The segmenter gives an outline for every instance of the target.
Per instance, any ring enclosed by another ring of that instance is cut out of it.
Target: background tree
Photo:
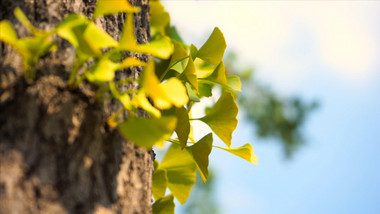
[[[38,62],[35,81],[27,82],[23,77],[23,64],[18,54],[9,46],[1,42],[0,74],[0,213],[151,213],[151,177],[153,169],[151,154],[144,149],[139,148],[124,140],[116,130],[109,128],[106,124],[106,119],[120,107],[116,102],[110,101],[103,103],[96,102],[90,86],[83,84],[75,90],[70,90],[67,83],[75,49],[66,41],[58,39],[59,50],[42,57]],[[19,6],[38,29],[47,30],[54,28],[69,13],[80,13],[89,17],[93,14],[96,2],[92,1],[73,0],[69,1],[59,0],[55,1],[45,0],[28,1],[24,0],[1,0],[0,20],[7,19],[14,25],[20,37],[31,35],[16,21],[13,11]],[[148,1],[131,0],[132,5],[141,6],[141,11],[134,16],[137,41],[145,44],[149,39],[149,8]],[[125,16],[121,15],[113,15],[97,19],[96,23],[116,39],[120,36]],[[137,78],[140,74],[142,69],[135,68],[116,72],[116,80],[130,77]],[[118,88],[122,90],[136,88],[138,85],[126,84]],[[135,56],[146,61],[147,57],[140,54]]]

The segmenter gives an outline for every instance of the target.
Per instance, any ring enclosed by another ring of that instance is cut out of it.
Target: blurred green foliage
[[[306,138],[303,129],[303,125],[312,112],[319,106],[318,101],[312,101],[308,102],[299,97],[283,97],[264,84],[255,79],[254,74],[254,69],[251,67],[245,68],[237,67],[237,53],[230,53],[226,56],[225,61],[226,71],[231,74],[238,75],[241,77],[243,88],[237,99],[239,106],[242,110],[244,118],[251,124],[255,130],[256,134],[259,138],[275,138],[283,147],[286,158],[290,158],[298,148],[306,143]]]

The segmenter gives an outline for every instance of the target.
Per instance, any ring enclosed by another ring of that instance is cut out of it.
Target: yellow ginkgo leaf
[[[199,119],[204,122],[205,122],[220,139],[230,148],[232,136],[233,132],[236,128],[238,121],[236,117],[238,113],[238,107],[231,93],[226,91],[219,99],[213,108],[209,112],[207,115]]]
[[[185,87],[180,80],[174,77],[172,77],[162,84],[161,85],[164,91],[172,104],[177,107],[181,107],[186,104],[189,100],[188,95],[187,97],[187,92]]]
[[[146,95],[142,93],[138,93],[133,99],[132,101],[135,105],[140,107],[146,111],[147,113],[153,117],[157,118],[161,117],[161,112],[157,109],[151,105],[151,104],[146,97]]]
[[[253,148],[251,144],[246,144],[242,146],[237,148],[224,148],[216,146],[214,147],[222,149],[231,153],[235,155],[244,159],[253,164],[258,165],[258,159],[254,152]]]
[[[108,15],[125,12],[128,13],[135,13],[140,11],[140,8],[132,6],[127,0],[119,0],[115,1],[105,0],[97,0],[97,3],[93,18],[94,19],[101,16]]]
[[[204,137],[192,146],[186,148],[192,155],[201,175],[203,181],[206,182],[208,177],[208,172],[209,158],[210,152],[211,154],[213,140],[212,133],[210,133]]]

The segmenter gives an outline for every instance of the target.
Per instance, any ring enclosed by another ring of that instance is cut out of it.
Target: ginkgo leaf
[[[189,100],[188,96],[187,95],[186,89],[182,82],[178,79],[174,77],[172,77],[162,84],[161,85],[161,86],[172,104],[177,107],[181,107],[186,104]]]
[[[189,147],[186,147],[191,153],[198,168],[201,175],[203,181],[206,182],[208,177],[208,172],[209,158],[210,152],[211,154],[213,140],[212,133],[210,133],[204,137],[195,144]]]
[[[163,145],[164,141],[170,137],[174,131],[176,127],[177,121],[176,117],[170,116],[166,116],[168,117],[154,118],[155,119],[149,118],[130,118],[124,122],[119,125],[119,130],[122,135],[127,139],[131,141],[135,144],[142,147],[151,148],[154,144],[159,146]]]
[[[210,112],[200,119],[201,121],[205,122],[220,139],[230,148],[232,136],[233,132],[236,128],[238,121],[236,117],[238,112],[238,107],[233,97],[230,92],[225,92],[219,99],[215,105],[210,111]]]
[[[186,147],[187,142],[190,131],[190,129],[189,116],[186,108],[182,107],[180,108],[176,108],[176,115],[178,119],[177,126],[175,132],[176,132],[182,149]]]
[[[17,7],[14,11],[14,13],[16,17],[24,27],[30,31],[33,35],[40,35],[46,33],[34,27],[31,23],[27,17],[19,7]]]
[[[198,58],[197,57],[194,61],[194,63],[196,67],[196,75],[198,78],[202,78],[202,79],[206,78],[212,74],[215,70],[215,66],[212,65]]]
[[[214,147],[222,149],[231,153],[246,160],[251,163],[255,164],[256,166],[258,163],[258,159],[256,155],[254,153],[253,146],[252,148],[251,144],[246,144],[242,146],[237,148],[224,148],[216,146]]]
[[[124,108],[129,110],[133,107],[130,106],[132,105],[129,94],[124,93],[124,94],[119,92],[119,91],[116,87],[115,82],[111,81],[109,83],[109,87],[112,94],[114,98],[119,100],[122,104]]]
[[[120,37],[119,46],[118,48],[121,50],[144,53],[147,54],[164,59],[168,59],[173,52],[173,46],[170,39],[165,36],[154,40],[149,43],[145,44],[138,44],[136,38],[135,34],[133,18],[133,14],[127,14],[126,21],[124,25],[124,28]]]
[[[118,63],[117,69],[120,70],[118,69],[123,69],[128,67],[141,66],[146,66],[147,64],[148,63],[139,60],[139,59],[133,57],[129,57],[125,59],[119,64]]]
[[[168,68],[170,68],[174,65],[188,57],[186,50],[183,47],[180,43],[174,41],[173,43],[174,47],[174,50],[169,63]]]
[[[223,62],[224,61],[220,62],[211,75],[206,78],[206,80],[225,86],[229,87],[226,76],[225,66]]]
[[[16,42],[18,39],[17,33],[12,25],[8,20],[5,20],[0,22],[0,40],[1,40],[9,44]]]
[[[163,197],[165,194],[167,186],[168,179],[166,174],[166,170],[164,169],[158,169],[158,162],[159,161],[155,160],[155,169],[152,176],[152,193],[155,200],[157,200]]]
[[[239,76],[231,75],[233,76],[228,76],[227,79],[228,84],[230,87],[231,88],[236,91],[241,92],[241,90],[242,84]]]
[[[92,47],[92,49],[98,49],[110,47],[116,47],[118,44],[110,35],[103,30],[98,27],[97,25],[92,22],[87,25],[87,26],[83,34],[84,41],[85,40],[88,44],[88,45]]]
[[[163,35],[165,34],[165,28],[170,22],[170,17],[168,13],[165,10],[163,6],[160,1],[151,1],[150,4],[150,13],[151,27],[151,31],[152,35],[160,34]]]
[[[208,84],[205,84],[200,81],[199,84],[199,93],[201,97],[208,97],[212,96],[212,85]]]
[[[172,194],[169,195],[164,197],[154,202],[153,207],[152,205],[153,214],[174,214],[175,207],[174,198]]]
[[[161,109],[167,109],[171,107],[172,105],[170,101],[170,99],[165,92],[160,84],[158,79],[155,74],[154,69],[154,64],[151,60],[145,68],[140,79],[140,83],[141,89],[144,92],[149,96],[150,96],[156,106]]]
[[[190,55],[193,61],[194,60],[195,60],[197,55],[198,49],[192,44],[191,43],[190,50]]]
[[[225,50],[227,46],[222,32],[221,32],[219,28],[216,27],[209,38],[205,43],[199,50],[197,53],[197,57],[198,57],[212,64],[217,65],[222,60],[224,53]]]
[[[173,45],[171,41],[167,36],[156,39],[146,44],[139,45],[134,48],[136,49],[131,49],[131,51],[139,52],[152,55],[153,56],[164,59],[167,59],[172,55],[173,51]]]
[[[110,2],[109,0],[97,0],[97,3],[93,18],[94,19],[98,17],[106,15],[110,15],[124,12],[129,13],[135,13],[140,11],[140,8],[132,6],[127,0],[119,0]]]
[[[190,58],[189,57],[188,63],[185,69],[179,77],[180,79],[185,80],[188,82],[198,91],[198,82],[196,74],[196,69],[193,60]]]
[[[113,80],[115,75],[115,69],[116,71],[118,65],[115,63],[111,61],[106,58],[102,58],[88,70],[84,73],[89,81],[96,83],[104,83],[104,82]]]
[[[166,169],[167,173],[168,181],[168,187],[173,194],[178,200],[181,204],[185,203],[190,194],[191,188],[195,183],[196,177],[196,166],[192,157],[192,156],[186,149],[182,150],[180,146],[176,144],[172,144],[165,156],[162,162],[157,169]]]
[[[147,113],[153,117],[157,118],[161,117],[161,113],[157,108],[153,107],[151,103],[150,103],[146,97],[146,95],[142,93],[138,93],[133,99],[132,101],[135,105],[140,107],[146,111]]]
[[[79,47],[79,41],[77,37],[77,35],[74,31],[74,28],[79,26],[83,26],[84,28],[89,24],[89,20],[85,17],[83,15],[75,14],[70,14],[57,26],[55,30],[60,37],[65,39],[71,43],[74,47]]]
[[[191,85],[187,82],[185,84],[187,90],[187,94],[188,94],[190,100],[195,102],[199,102],[200,101],[200,97],[198,95],[195,88],[194,90]]]

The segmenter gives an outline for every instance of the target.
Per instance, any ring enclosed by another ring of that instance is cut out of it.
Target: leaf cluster
[[[70,42],[76,49],[69,84],[74,89],[84,80],[99,86],[97,94],[99,99],[105,99],[105,95],[110,94],[112,99],[118,100],[124,106],[107,120],[109,126],[116,127],[124,137],[140,147],[151,148],[155,146],[161,147],[166,142],[171,142],[170,147],[161,163],[155,162],[152,191],[155,201],[153,208],[154,213],[174,213],[174,196],[181,204],[185,203],[195,182],[197,169],[205,183],[208,175],[209,156],[213,148],[219,148],[257,165],[257,159],[250,144],[235,148],[231,147],[232,135],[237,125],[238,106],[235,101],[237,94],[241,89],[241,83],[238,76],[228,76],[222,59],[226,48],[226,43],[223,35],[219,28],[215,28],[209,38],[199,49],[193,45],[185,45],[174,27],[170,27],[170,17],[159,1],[151,1],[151,19],[152,41],[146,44],[138,44],[135,34],[133,15],[141,9],[133,6],[127,1],[113,1],[99,0],[91,21],[81,14],[69,14],[56,28],[48,32],[38,30],[29,21],[20,9],[16,9],[15,14],[22,25],[32,33],[33,37],[19,39],[12,25],[7,21],[0,21],[1,32],[0,39],[13,47],[22,57],[25,70],[25,78],[29,81],[33,81],[38,60],[43,55],[57,48],[51,36],[56,35]],[[117,13],[126,13],[126,22],[118,42],[95,24],[94,20],[99,17]],[[214,86],[223,88],[221,95],[213,107],[201,118],[191,118],[191,111],[194,103],[201,102],[201,98],[213,96],[212,90]],[[115,82],[115,71],[136,66],[144,66],[143,74],[138,79],[125,79]],[[196,142],[191,134],[192,120],[202,121],[210,127],[213,133],[209,133]],[[141,53],[150,55],[156,58],[146,62],[133,57],[121,58],[124,52]],[[140,89],[122,91],[118,89],[120,84],[134,82],[139,83]],[[225,143],[226,147],[213,146],[214,134]],[[150,118],[142,118],[137,115],[140,108],[149,114]],[[121,120],[118,116],[124,112],[128,113],[128,117]],[[172,194],[165,195],[168,188]]]

